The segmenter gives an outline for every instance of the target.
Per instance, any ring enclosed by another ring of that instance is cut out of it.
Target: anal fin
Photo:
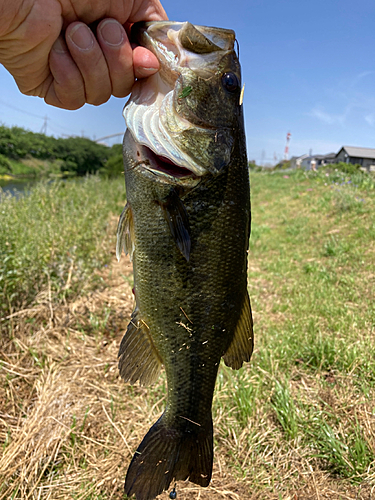
[[[124,250],[125,254],[129,254],[130,260],[132,260],[134,249],[134,233],[133,214],[129,203],[126,204],[120,216],[117,229],[116,257],[120,261],[122,250]]]
[[[240,317],[231,343],[223,358],[226,365],[234,369],[238,369],[242,367],[243,362],[249,362],[253,351],[253,324],[251,308],[248,292],[246,292],[245,298]]]
[[[133,384],[138,380],[142,386],[152,384],[157,378],[161,367],[162,361],[150,335],[149,329],[145,322],[140,317],[137,306],[133,313],[125,334],[121,342],[118,355],[119,363],[118,363],[120,375],[125,381]]]

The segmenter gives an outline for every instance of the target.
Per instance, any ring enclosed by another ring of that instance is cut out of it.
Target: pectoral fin
[[[137,306],[133,313],[125,334],[121,342],[118,355],[120,376],[127,382],[133,384],[138,380],[142,386],[151,384],[155,381],[159,373],[161,367],[162,361],[156,348],[153,342],[147,325],[140,317]]]
[[[177,246],[187,261],[189,262],[191,245],[189,221],[185,206],[174,189],[172,189],[165,202],[161,204],[164,216],[167,222],[173,237]]]
[[[122,250],[124,250],[125,254],[129,254],[130,260],[132,260],[134,249],[134,233],[133,216],[131,208],[128,202],[125,207],[120,216],[117,229],[116,257],[120,261]]]
[[[246,294],[240,317],[237,325],[233,339],[227,351],[223,357],[225,364],[236,370],[242,367],[243,362],[247,362],[250,360],[253,350],[253,324],[250,300],[247,291]]]

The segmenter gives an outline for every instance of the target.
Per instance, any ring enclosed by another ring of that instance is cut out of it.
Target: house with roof
[[[306,154],[299,157],[292,157],[290,161],[291,168],[303,168],[307,170],[314,170],[320,166],[323,166],[335,162],[336,153],[331,153],[324,155],[310,155]]]
[[[361,165],[361,169],[364,170],[375,173],[375,148],[369,148],[346,146],[342,146],[338,153],[331,153],[324,155],[310,155],[306,154],[299,157],[294,157],[290,159],[291,168],[302,168],[308,170],[315,170],[315,169],[329,164],[342,162],[347,163],[357,164]]]
[[[359,164],[362,168],[367,170],[371,172],[375,172],[375,149],[373,148],[354,147],[348,146],[343,146],[337,154],[335,159],[335,163],[342,162],[355,164]]]
[[[297,168],[301,168],[301,164],[303,160],[304,159],[310,155],[307,154],[303,154],[305,155],[297,156],[293,156],[290,160],[290,168],[294,168],[293,169]]]

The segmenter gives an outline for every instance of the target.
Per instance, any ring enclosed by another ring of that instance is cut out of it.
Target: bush
[[[115,156],[110,157],[105,166],[105,168],[101,169],[100,174],[104,175],[108,177],[118,177],[122,175],[123,175],[124,170],[123,159],[122,153],[121,155]]]
[[[64,139],[47,136],[43,134],[37,134],[18,127],[14,127],[10,128],[0,125],[0,155],[8,159],[17,161],[28,157],[55,162],[55,160],[62,160],[61,165],[61,172],[67,172],[74,175],[83,176],[89,173],[95,173],[105,167],[107,161],[111,154],[111,149],[101,144],[98,144],[86,138],[76,137],[71,137]]]
[[[9,161],[5,156],[0,153],[0,174],[6,174],[11,172],[11,166]]]
[[[341,162],[338,163],[330,165],[330,168],[336,169],[339,171],[349,174],[353,174],[361,172],[361,166],[360,164],[356,164]]]

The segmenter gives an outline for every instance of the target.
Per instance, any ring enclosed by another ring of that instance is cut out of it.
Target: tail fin
[[[137,500],[151,500],[168,488],[173,480],[184,480],[188,478],[192,482],[201,486],[208,486],[211,479],[213,458],[213,431],[211,414],[207,423],[204,427],[185,419],[186,425],[179,425],[174,428],[167,425],[163,415],[149,430],[133,457],[128,470],[125,482],[125,493],[130,498],[134,493]]]

